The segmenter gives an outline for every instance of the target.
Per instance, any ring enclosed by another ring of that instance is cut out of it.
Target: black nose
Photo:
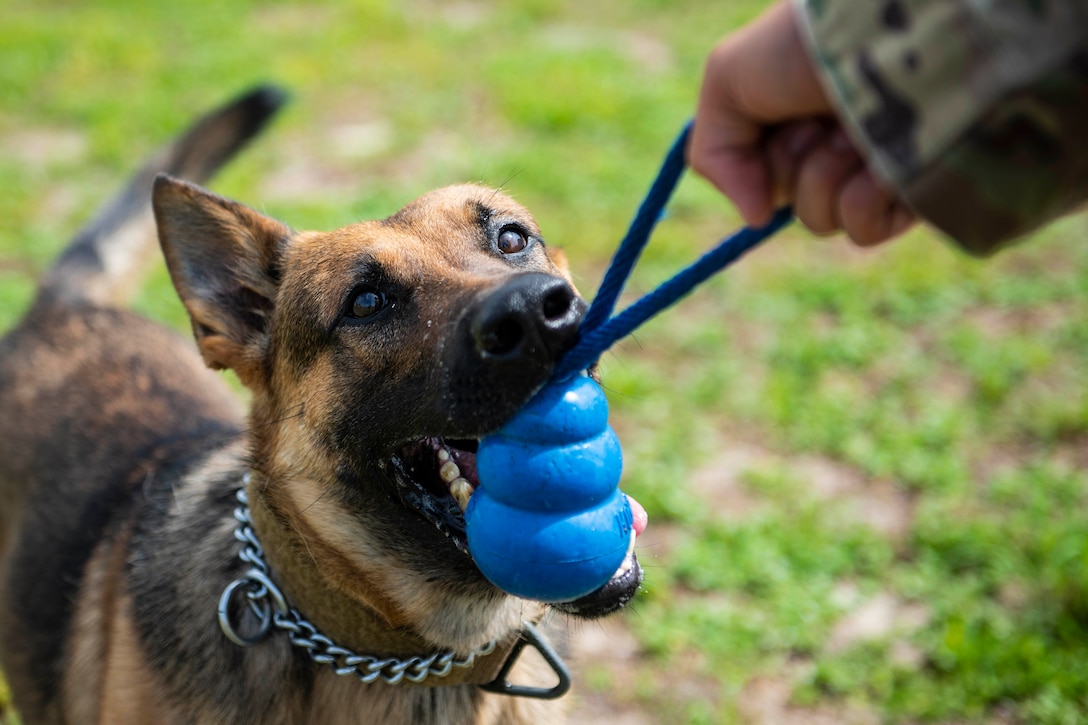
[[[552,364],[574,341],[578,327],[585,310],[585,304],[565,280],[546,274],[530,273],[514,278],[489,294],[480,304],[473,317],[471,329],[477,353],[484,362],[505,364],[510,363]]]

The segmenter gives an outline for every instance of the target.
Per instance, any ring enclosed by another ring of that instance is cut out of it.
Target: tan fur
[[[105,659],[101,693],[102,697],[97,720],[101,723],[144,723],[169,721],[177,717],[159,692],[153,674],[146,669],[146,657],[131,619],[131,602],[127,593],[122,593],[115,602],[109,633],[110,638],[108,655]]]

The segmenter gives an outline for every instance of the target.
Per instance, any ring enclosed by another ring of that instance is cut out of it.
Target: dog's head
[[[562,254],[546,247],[533,216],[503,193],[478,186],[454,186],[427,194],[385,220],[359,223],[331,232],[293,232],[278,222],[187,183],[160,176],[153,195],[160,236],[174,283],[190,315],[200,352],[210,367],[234,369],[252,393],[253,466],[267,479],[270,507],[296,532],[330,584],[374,609],[395,626],[411,627],[435,643],[458,648],[503,633],[537,605],[510,598],[486,582],[467,554],[462,504],[475,479],[475,442],[504,423],[547,381],[559,356],[573,343],[586,304],[572,287]],[[627,603],[640,583],[636,562],[596,594],[562,607],[576,616],[601,616]]]

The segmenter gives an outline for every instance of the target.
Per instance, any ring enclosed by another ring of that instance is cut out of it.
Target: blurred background
[[[574,722],[637,725],[656,723],[1077,723],[1088,719],[1088,223],[1074,215],[988,261],[969,260],[924,229],[872,252],[790,228],[605,356],[601,369],[625,453],[624,485],[649,511],[651,525],[639,542],[646,590],[629,612],[601,623],[571,623]],[[718,38],[757,14],[765,2],[673,0],[380,1],[283,3],[230,0],[188,3],[4,0],[0,36],[0,330],[9,326],[26,306],[38,273],[143,156],[203,111],[258,81],[284,84],[294,100],[271,130],[210,186],[298,228],[329,228],[387,214],[432,187],[466,180],[501,186],[534,212],[550,244],[565,248],[583,293],[591,293],[668,146],[693,109],[704,57]],[[645,291],[738,225],[738,215],[700,179],[686,179],[629,287],[632,295]],[[185,328],[184,315],[161,269],[151,279],[138,306],[158,318]],[[0,722],[18,721],[0,684]]]

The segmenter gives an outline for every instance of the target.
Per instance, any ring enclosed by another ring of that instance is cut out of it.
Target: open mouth
[[[476,469],[476,452],[479,441],[471,439],[445,439],[437,437],[428,437],[401,447],[392,457],[393,466],[398,472],[398,491],[404,504],[418,513],[433,524],[463,553],[470,556],[466,537],[464,511],[479,482]]]
[[[397,473],[398,492],[403,503],[434,525],[462,553],[471,557],[467,541],[464,512],[479,483],[476,462],[478,440],[428,437],[400,447],[390,458]],[[643,574],[634,551],[634,538],[645,526],[645,514],[632,498],[631,505],[636,511],[636,522],[629,550],[623,562],[610,581],[599,589],[577,600],[557,605],[563,611],[586,618],[603,616],[623,607],[632,599],[641,583]]]

